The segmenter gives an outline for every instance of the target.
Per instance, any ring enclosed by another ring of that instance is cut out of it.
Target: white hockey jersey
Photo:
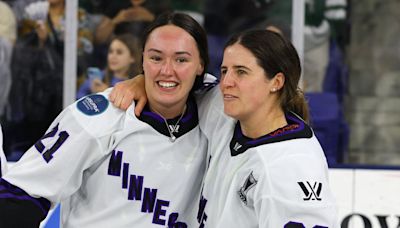
[[[212,228],[221,227],[249,228],[254,227],[270,228],[299,227],[312,228],[317,227],[321,228],[325,227],[334,228],[339,227],[337,221],[337,208],[328,181],[328,169],[326,159],[320,146],[310,127],[295,115],[290,113],[286,115],[288,125],[271,133],[256,139],[248,138],[241,133],[240,123],[223,114],[223,100],[218,88],[213,90],[199,103],[200,126],[209,139],[208,157],[209,162],[199,203],[198,220],[198,227],[208,227]]]
[[[23,156],[4,177],[6,181],[24,190],[33,197],[43,197],[54,204],[61,201],[61,222],[63,227],[83,227],[87,228],[112,227],[194,227],[191,223],[197,212],[197,199],[200,193],[202,179],[204,174],[207,142],[198,127],[198,116],[196,103],[192,100],[188,101],[186,111],[180,123],[175,129],[176,141],[171,143],[164,119],[145,108],[138,120],[134,113],[134,104],[125,112],[113,107],[108,100],[109,90],[103,93],[87,96],[66,108],[54,121],[46,134],[32,147]]]
[[[7,170],[7,162],[3,149],[3,138],[1,124],[0,127],[0,178]]]

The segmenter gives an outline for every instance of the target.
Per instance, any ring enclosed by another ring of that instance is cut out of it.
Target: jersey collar
[[[286,113],[285,117],[288,123],[289,124],[272,132],[258,138],[254,139],[247,137],[242,133],[239,120],[237,121],[233,135],[231,140],[230,145],[231,156],[235,156],[244,153],[248,148],[256,147],[261,145],[284,141],[295,139],[304,138],[312,138],[312,130],[305,122],[295,115],[291,113]]]
[[[198,116],[197,105],[194,98],[190,95],[186,103],[187,107],[185,113],[180,122],[177,126],[178,126],[177,132],[174,133],[175,137],[178,138],[188,132],[194,128],[198,125]],[[157,131],[165,136],[170,137],[169,131],[168,130],[163,118],[157,114],[151,111],[148,105],[146,105],[138,119],[150,125]],[[180,115],[176,117],[171,119],[167,119],[168,125],[173,125],[177,122],[180,117]]]

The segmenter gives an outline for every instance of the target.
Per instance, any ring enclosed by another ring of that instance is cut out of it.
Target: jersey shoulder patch
[[[76,104],[77,109],[83,113],[84,114],[90,116],[98,115],[102,113],[107,109],[109,105],[109,101],[108,100],[104,95],[100,94],[94,94],[81,98]]]
[[[124,121],[126,112],[123,110],[117,108],[111,104],[108,98],[110,90],[109,89],[104,92],[96,94],[92,94],[84,97],[79,100],[72,105],[71,106],[72,111],[75,118],[78,122],[87,132],[93,136],[104,136],[105,134],[109,134],[118,130],[123,126]]]

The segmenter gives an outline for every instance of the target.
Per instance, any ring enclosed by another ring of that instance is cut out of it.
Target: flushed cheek
[[[161,68],[159,64],[153,64],[144,62],[143,65],[143,69],[145,73],[146,71],[146,74],[155,74],[155,72],[159,72]]]

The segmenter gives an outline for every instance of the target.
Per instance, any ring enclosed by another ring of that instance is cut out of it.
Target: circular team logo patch
[[[91,116],[100,114],[106,110],[108,106],[109,102],[103,95],[95,94],[84,97],[79,102],[78,100],[77,106],[78,110],[87,115]]]

